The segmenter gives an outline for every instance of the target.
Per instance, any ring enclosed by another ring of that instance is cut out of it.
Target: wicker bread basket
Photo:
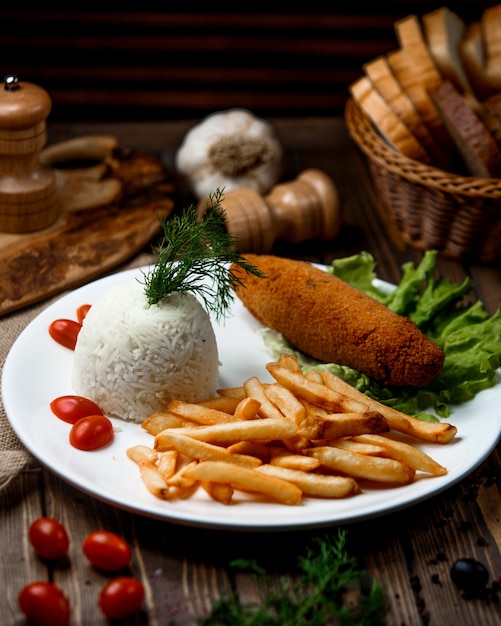
[[[457,175],[421,163],[406,157],[388,144],[380,135],[353,99],[349,98],[346,105],[345,118],[350,135],[366,155],[376,191],[381,203],[380,208],[392,229],[397,231],[404,242],[414,248],[422,250],[434,249],[449,257],[472,260],[484,263],[493,263],[501,258],[501,179],[483,179]]]

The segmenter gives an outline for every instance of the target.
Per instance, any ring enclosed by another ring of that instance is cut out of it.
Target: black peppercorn
[[[471,593],[477,592],[485,588],[489,579],[489,575],[485,566],[481,563],[471,558],[463,558],[457,560],[452,566],[450,572],[451,579],[457,587],[463,591]]]

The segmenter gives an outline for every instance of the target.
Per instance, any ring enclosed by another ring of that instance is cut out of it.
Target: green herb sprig
[[[235,289],[242,284],[242,279],[230,271],[230,264],[236,264],[247,272],[260,277],[264,276],[261,271],[245,259],[238,249],[235,238],[227,231],[224,212],[221,206],[224,191],[218,190],[209,196],[204,216],[200,217],[193,204],[181,214],[168,219],[160,219],[163,234],[163,238],[158,246],[154,267],[145,276],[145,293],[149,306],[154,305],[173,292],[195,294],[199,296],[208,312],[212,312],[218,321],[225,316],[233,300]]]
[[[378,582],[369,580],[367,573],[357,567],[356,559],[349,554],[346,548],[346,531],[338,529],[338,533],[316,538],[312,547],[308,547],[304,554],[298,558],[299,576],[295,584],[283,578],[277,587],[272,585],[264,569],[253,561],[240,560],[232,562],[233,567],[253,572],[264,589],[271,589],[259,605],[243,604],[233,592],[213,605],[212,613],[200,622],[201,626],[323,626],[328,623],[337,626],[383,626],[386,622],[387,599],[383,588]]]

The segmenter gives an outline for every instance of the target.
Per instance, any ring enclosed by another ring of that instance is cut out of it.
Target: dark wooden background
[[[363,63],[398,46],[393,26],[397,19],[413,13],[420,15],[440,7],[443,3],[426,1],[384,0],[370,3],[352,0],[329,3],[330,13],[315,9],[315,2],[303,2],[302,11],[281,13],[277,10],[257,12],[206,12],[148,10],[147,3],[136,3],[138,9],[66,9],[0,9],[0,79],[10,73],[46,88],[53,100],[52,121],[160,120],[196,118],[215,111],[240,106],[264,116],[339,115],[343,113],[348,85],[360,75]],[[498,3],[485,0],[465,0],[446,3],[468,23],[479,19],[484,9]]]

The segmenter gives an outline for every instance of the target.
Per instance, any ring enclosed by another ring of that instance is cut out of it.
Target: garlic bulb
[[[266,121],[257,117],[248,110],[237,108],[209,115],[187,133],[176,155],[176,167],[180,175],[184,176],[192,191],[198,199],[205,197],[219,189],[230,190],[243,187],[249,187],[260,193],[265,193],[278,182],[282,169],[283,150],[272,126]]]

